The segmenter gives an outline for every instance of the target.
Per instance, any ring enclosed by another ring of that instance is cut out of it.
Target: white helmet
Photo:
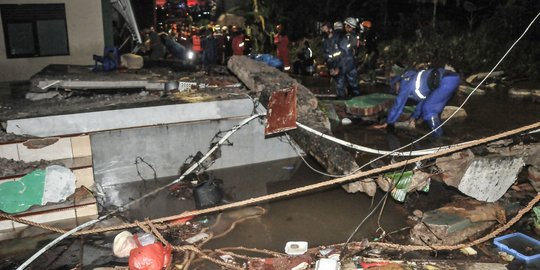
[[[347,25],[348,25],[353,28],[357,28],[357,21],[356,19],[352,17],[349,17],[345,19],[344,23]]]
[[[336,21],[335,23],[334,21],[333,28],[335,30],[343,30],[343,23],[340,21]]]

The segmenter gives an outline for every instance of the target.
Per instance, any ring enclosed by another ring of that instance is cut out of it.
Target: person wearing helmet
[[[336,76],[336,83],[337,99],[346,99],[347,95],[347,85],[349,89],[348,94],[353,97],[360,95],[360,91],[358,81],[358,76],[356,63],[355,56],[355,46],[351,44],[350,38],[348,38],[348,34],[341,31],[336,36],[336,42],[338,46],[341,53],[341,58],[340,56],[338,65],[339,69],[339,73]],[[334,28],[339,27],[343,27],[343,23],[339,22],[334,24]]]
[[[460,81],[460,76],[455,72],[441,68],[434,68],[425,70],[409,70],[398,76],[394,76],[391,81],[391,88],[397,92],[397,96],[392,107],[389,112],[387,117],[386,124],[375,126],[375,128],[388,128],[392,130],[394,125],[398,120],[402,113],[406,103],[409,98],[418,102],[414,111],[409,120],[409,125],[414,126],[417,119],[422,118],[434,132],[433,135],[439,137],[443,135],[443,130],[439,127],[441,124],[440,115],[446,105],[458,88]]]
[[[288,48],[289,40],[288,36],[285,33],[282,24],[277,24],[276,29],[277,33],[274,36],[274,44],[277,48],[277,56],[283,63],[283,70],[285,71],[289,71],[290,69],[290,65]]]
[[[356,19],[352,17],[348,17],[344,22],[345,35],[349,43],[353,49],[354,51],[354,55],[356,55],[356,52],[359,46],[359,39],[358,35],[356,31],[357,27],[357,21]]]
[[[377,61],[379,53],[377,47],[377,38],[375,33],[372,27],[371,21],[365,20],[361,23],[362,32],[361,30],[361,40],[360,44],[364,47],[364,53],[361,59],[362,63],[362,69],[367,73],[369,78],[369,82],[373,84],[376,82],[376,71]]]

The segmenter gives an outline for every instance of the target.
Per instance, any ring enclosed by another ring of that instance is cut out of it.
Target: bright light
[[[194,58],[194,54],[193,51],[188,51],[187,57],[190,61],[191,60]]]

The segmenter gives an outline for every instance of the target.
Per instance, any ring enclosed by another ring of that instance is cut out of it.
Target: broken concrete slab
[[[515,157],[492,156],[488,157],[476,157],[468,167],[459,184],[458,189],[465,194],[481,201],[492,202],[496,201],[501,198],[517,179],[517,175],[525,164],[524,163],[521,157]]]
[[[257,94],[262,105],[267,106],[270,95],[275,91],[293,86],[297,86],[297,104],[298,122],[308,126],[325,134],[331,134],[330,123],[327,117],[322,111],[318,109],[318,99],[308,89],[286,74],[261,62],[256,61],[244,56],[233,56],[228,63],[228,68],[253,92]],[[288,133],[304,151],[308,153],[324,166],[329,173],[342,175],[358,171],[359,167],[356,163],[354,157],[340,146],[336,145],[302,129],[298,129]],[[376,188],[376,184],[371,182],[369,183],[362,183],[363,190],[370,195],[374,195]]]
[[[150,69],[140,70],[119,70],[107,72],[92,72],[93,66],[61,65],[49,65],[42,70],[31,77],[31,92],[47,92],[50,88],[54,89],[58,88],[65,89],[78,89],[82,90],[93,89],[130,89],[137,88],[149,90],[164,90],[166,82],[177,79],[167,72],[159,72]]]
[[[506,221],[506,214],[504,208],[496,203],[484,203],[470,199],[462,199],[443,207],[430,211],[424,213],[421,221],[412,228],[410,235],[412,243],[423,245],[452,245],[463,241],[474,235],[481,233],[498,223],[502,223]]]

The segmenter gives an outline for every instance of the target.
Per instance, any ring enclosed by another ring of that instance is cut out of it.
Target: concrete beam
[[[19,135],[25,134],[35,136],[44,137],[86,133],[109,130],[146,126],[195,121],[212,120],[250,115],[253,109],[253,102],[249,99],[239,99],[235,100],[217,101],[198,103],[179,104],[160,106],[113,110],[62,115],[31,118],[11,120],[7,120],[7,132]]]

